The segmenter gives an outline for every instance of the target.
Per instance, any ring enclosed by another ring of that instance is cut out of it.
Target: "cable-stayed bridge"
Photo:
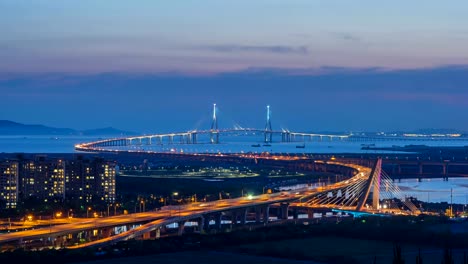
[[[305,204],[310,207],[321,207],[352,211],[359,211],[397,213],[401,213],[402,207],[414,214],[420,214],[419,210],[411,201],[407,200],[404,194],[394,182],[382,169],[382,161],[379,157],[371,170],[357,166],[358,172],[356,176],[339,184],[326,187],[322,190],[307,197],[303,197],[301,203]],[[348,166],[356,166],[349,163]]]
[[[93,142],[84,143],[75,145],[75,149],[81,151],[123,151],[127,150],[133,146],[172,145],[191,144],[221,144],[223,136],[241,135],[263,135],[263,144],[268,145],[274,142],[296,142],[318,140],[320,141],[325,140],[333,141],[334,140],[343,140],[348,139],[350,135],[321,134],[319,133],[295,132],[284,129],[278,130],[272,129],[270,106],[267,106],[267,111],[265,127],[263,129],[257,128],[245,128],[238,126],[231,128],[218,128],[218,118],[216,104],[213,104],[212,120],[210,129],[202,130],[192,130],[181,132],[168,133],[134,136],[119,138],[106,139]]]
[[[21,246],[26,244],[31,248],[56,247],[76,248],[111,245],[121,241],[137,238],[146,239],[159,237],[168,230],[168,226],[176,224],[176,235],[183,235],[188,223],[198,232],[207,232],[211,230],[220,230],[248,225],[254,226],[270,224],[275,221],[297,220],[300,214],[305,214],[311,219],[314,212],[326,210],[339,210],[353,215],[368,214],[386,215],[401,214],[418,214],[419,210],[409,200],[399,200],[401,193],[385,175],[381,168],[381,159],[377,159],[373,164],[361,165],[359,161],[338,160],[309,160],[313,165],[323,170],[351,173],[351,177],[345,180],[327,185],[308,187],[292,191],[258,195],[219,200],[207,203],[192,203],[184,205],[165,207],[157,211],[146,212],[101,218],[86,218],[75,223],[63,224],[23,231],[0,234],[0,247],[7,245]],[[272,220],[273,215],[278,220]],[[269,157],[255,157],[260,159]],[[119,232],[115,230],[124,230]]]
[[[247,142],[256,143],[248,146],[255,147],[271,146],[273,144],[286,145],[289,143],[302,143],[296,148],[304,148],[305,142],[351,142],[355,144],[378,142],[401,141],[409,142],[417,144],[422,144],[415,142],[431,141],[442,142],[449,141],[467,145],[468,138],[458,135],[436,136],[432,137],[424,136],[368,136],[360,134],[330,134],[292,131],[288,129],[274,129],[272,125],[270,106],[266,106],[266,113],[265,124],[263,128],[247,128],[236,125],[231,128],[223,128],[219,127],[219,118],[216,105],[215,103],[212,110],[210,127],[205,129],[195,129],[179,132],[153,134],[104,139],[92,142],[79,143],[75,145],[75,149],[79,151],[108,152],[123,152],[127,151],[131,152],[135,151],[142,152],[167,152],[181,146],[191,146],[190,149],[197,146],[205,146],[210,145],[215,148],[226,143],[230,143],[230,139],[236,139],[243,138]],[[228,152],[224,149],[215,149],[211,152],[217,153]],[[239,150],[229,150],[229,152],[242,152]],[[200,150],[191,150],[192,154]],[[165,151],[160,147],[166,147]],[[255,140],[251,137],[254,136]]]

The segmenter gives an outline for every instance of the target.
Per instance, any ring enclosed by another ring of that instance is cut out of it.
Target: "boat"
[[[263,146],[271,146],[271,144],[263,144]]]
[[[250,145],[253,147],[260,147],[260,144],[252,144],[254,145]]]
[[[305,148],[305,144],[301,144],[303,145],[296,145],[296,148]]]

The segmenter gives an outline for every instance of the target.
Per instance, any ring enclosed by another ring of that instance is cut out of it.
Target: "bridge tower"
[[[217,117],[216,112],[216,104],[213,104],[213,114],[211,127],[210,132],[210,142],[213,144],[218,144],[219,142],[219,134]]]
[[[270,107],[271,106],[267,105],[267,115],[265,128],[264,137],[264,142],[267,143],[271,143],[272,141],[272,129],[271,120],[270,111]]]
[[[380,184],[381,176],[381,171],[382,159],[379,157],[376,161],[374,166],[373,167],[367,183],[365,187],[363,195],[359,198],[358,204],[356,208],[357,211],[362,211],[363,207],[365,205],[372,188],[372,209],[377,210],[379,209]]]

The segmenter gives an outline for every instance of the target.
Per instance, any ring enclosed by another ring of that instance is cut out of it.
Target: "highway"
[[[326,186],[322,186],[314,188],[305,188],[291,192],[280,192],[276,193],[219,200],[206,203],[193,203],[185,205],[167,206],[160,209],[162,210],[107,217],[88,218],[84,218],[80,221],[75,218],[73,223],[60,224],[28,230],[0,234],[0,244],[17,241],[19,242],[63,236],[91,230],[136,224],[142,225],[123,233],[91,242],[76,246],[77,247],[82,247],[105,243],[114,243],[118,241],[129,239],[138,236],[162,226],[203,217],[204,215],[254,207],[285,203],[293,204],[298,201],[308,198],[317,193],[344,187],[357,181],[362,181],[368,179],[371,169],[367,167],[351,164],[330,161],[329,163],[344,166],[351,167],[359,171],[356,175],[349,179]]]

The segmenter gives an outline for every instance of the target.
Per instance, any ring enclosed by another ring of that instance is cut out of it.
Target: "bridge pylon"
[[[213,104],[213,111],[212,122],[210,132],[210,142],[213,144],[218,144],[219,142],[219,133],[217,117],[216,112],[216,104]]]
[[[364,190],[364,195],[359,198],[358,204],[356,208],[357,211],[362,211],[363,208],[367,201],[367,200],[372,188],[372,209],[377,210],[379,209],[380,187],[382,159],[379,157],[376,161],[373,167],[367,183]]]
[[[271,118],[270,111],[270,107],[271,106],[267,105],[267,115],[265,128],[264,137],[264,142],[267,143],[271,143],[272,141],[272,137],[273,133],[272,132]]]

